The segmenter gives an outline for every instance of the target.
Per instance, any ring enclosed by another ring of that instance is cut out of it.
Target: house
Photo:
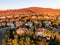
[[[14,24],[11,22],[7,22],[7,26],[12,27],[14,27]]]
[[[22,25],[23,25],[24,22],[22,21],[19,21],[15,22],[15,25],[18,27]]]
[[[44,21],[44,22],[46,25],[47,26],[51,25],[51,21]]]
[[[4,26],[7,24],[4,22],[2,22],[1,25]]]
[[[46,29],[42,28],[38,28],[37,30],[36,28],[36,33],[35,31],[36,35],[40,36],[44,36],[43,33]]]
[[[30,20],[29,22],[25,23],[25,26],[29,27],[30,28],[31,28],[33,24]]]

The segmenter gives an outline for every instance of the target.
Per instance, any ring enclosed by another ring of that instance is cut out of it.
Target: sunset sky
[[[0,10],[13,9],[17,9],[29,7],[39,7],[52,8],[59,8],[60,10],[60,0],[0,0]]]

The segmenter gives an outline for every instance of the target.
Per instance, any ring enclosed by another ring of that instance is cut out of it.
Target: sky
[[[56,8],[60,9],[60,0],[0,0],[0,10],[2,10],[13,9],[17,9],[30,7],[38,7],[51,8],[55,8],[56,10]]]

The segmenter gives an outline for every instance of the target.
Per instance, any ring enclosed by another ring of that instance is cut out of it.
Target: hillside
[[[0,10],[0,16],[5,16],[10,15],[23,14],[51,14],[49,15],[54,14],[60,14],[60,9],[55,9],[47,8],[35,7],[32,7],[28,8],[19,9],[9,10]]]

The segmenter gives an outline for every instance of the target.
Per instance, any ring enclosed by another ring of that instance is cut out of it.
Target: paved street
[[[6,28],[0,28],[0,45],[2,45],[2,40],[4,36],[4,33]]]
[[[4,37],[4,33],[5,31],[8,27],[4,27],[6,28],[0,28],[0,45],[2,45],[2,40]],[[12,29],[15,28],[17,27],[9,27],[10,28]]]

